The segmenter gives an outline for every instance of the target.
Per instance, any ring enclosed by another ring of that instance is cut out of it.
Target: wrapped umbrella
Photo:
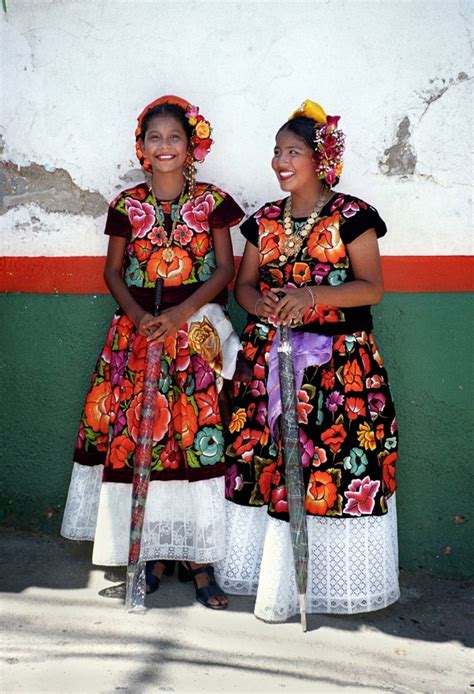
[[[281,407],[281,440],[285,467],[290,528],[297,587],[299,598],[301,622],[303,631],[306,631],[306,614],[305,599],[307,583],[308,565],[308,539],[305,506],[305,487],[303,474],[298,425],[295,375],[293,365],[293,352],[290,337],[292,329],[287,326],[281,326],[278,350],[278,355]]]
[[[155,401],[159,383],[161,368],[162,344],[150,343],[147,347],[141,416],[139,427],[138,441],[134,459],[134,473],[133,478],[129,552],[126,581],[126,607],[129,612],[145,612],[146,581],[145,576],[145,562],[140,561],[140,554],[142,534],[152,457],[153,437],[153,431],[155,416]],[[160,311],[163,287],[163,279],[158,279],[155,286],[154,305],[154,315],[158,316]]]

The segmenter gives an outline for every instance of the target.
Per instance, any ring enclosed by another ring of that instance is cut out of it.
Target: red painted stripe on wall
[[[104,257],[90,256],[77,256],[73,257],[0,257],[0,292],[47,293],[70,294],[102,294],[108,292],[102,276]],[[383,256],[382,261],[386,292],[465,292],[474,291],[474,261],[472,256]]]

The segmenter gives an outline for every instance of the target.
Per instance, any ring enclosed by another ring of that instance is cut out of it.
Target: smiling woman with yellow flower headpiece
[[[296,385],[297,414],[309,544],[309,574],[306,602],[306,611],[346,613],[375,610],[391,604],[399,597],[394,475],[398,444],[395,412],[386,372],[372,333],[371,305],[382,300],[383,284],[377,239],[386,233],[386,226],[374,207],[355,196],[332,190],[341,176],[345,137],[338,125],[339,117],[328,115],[320,105],[307,99],[277,132],[272,165],[285,198],[263,204],[240,228],[247,242],[235,287],[236,298],[249,315],[243,334],[243,354],[252,375],[246,382],[235,381],[234,405],[227,438],[228,549],[226,559],[218,567],[219,582],[231,593],[257,594],[255,614],[266,621],[283,621],[299,611],[289,531],[286,475],[280,430],[282,406],[278,375],[279,326],[289,325]]]

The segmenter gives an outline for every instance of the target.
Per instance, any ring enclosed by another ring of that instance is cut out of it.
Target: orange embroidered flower
[[[311,278],[311,274],[309,264],[302,262],[295,262],[292,269],[293,281],[298,285],[310,282]]]
[[[332,453],[334,454],[338,452],[347,436],[347,433],[344,428],[342,424],[334,424],[330,427],[321,434],[321,439],[324,444],[328,445]]]
[[[199,415],[198,420],[200,426],[220,424],[221,420],[216,392],[215,388],[211,388],[209,391],[197,392],[194,394],[199,410]]]
[[[134,249],[137,259],[141,262],[148,260],[153,249],[153,245],[149,240],[145,239],[137,239],[134,244]]]
[[[265,466],[262,471],[259,477],[258,481],[258,485],[261,493],[265,502],[268,502],[270,497],[270,490],[272,486],[277,486],[280,481],[281,476],[279,472],[276,472],[277,463],[276,462]]]
[[[147,264],[146,269],[149,280],[153,283],[159,276],[165,280],[165,286],[177,286],[182,284],[190,276],[192,268],[192,261],[189,255],[185,249],[174,246],[169,248],[160,248],[150,259]]]
[[[126,316],[122,316],[119,320],[116,327],[116,333],[118,337],[118,349],[120,350],[127,349],[129,345],[130,337],[133,327],[132,323]]]
[[[356,397],[347,397],[345,401],[345,409],[347,413],[349,419],[354,420],[362,416],[366,416],[366,407],[362,398]]]
[[[391,494],[395,491],[396,486],[395,473],[395,464],[398,456],[396,452],[389,453],[385,451],[378,455],[379,464],[382,464],[382,477],[384,489]]]
[[[144,367],[147,350],[146,336],[138,335],[133,345],[131,352],[128,367],[133,371],[143,371]]]
[[[85,405],[85,418],[88,425],[94,432],[100,432],[104,434],[108,433],[111,406],[112,404],[112,393],[110,383],[104,381],[94,386],[88,394]]]
[[[113,468],[121,468],[125,466],[130,455],[135,450],[135,444],[125,435],[120,435],[112,440],[110,451],[110,462]]]
[[[280,254],[278,245],[280,238],[284,237],[284,230],[282,224],[274,220],[262,218],[259,223],[259,239],[260,265],[264,265],[279,258]]]
[[[351,391],[362,392],[363,390],[362,372],[356,360],[345,362],[343,373],[344,388],[345,392]]]
[[[371,428],[369,423],[365,422],[365,423],[360,424],[357,435],[358,440],[360,445],[366,450],[375,450],[376,446],[375,435],[374,431]]]
[[[193,406],[189,401],[185,393],[181,393],[173,408],[173,425],[175,432],[181,435],[182,443],[182,447],[185,448],[190,447],[194,441],[198,426],[197,418]]]
[[[236,439],[233,445],[234,450],[237,456],[241,458],[245,462],[249,462],[252,460],[255,446],[260,442],[260,432],[246,428],[239,435]]]
[[[240,408],[233,412],[231,420],[228,427],[230,433],[239,432],[243,427],[245,423],[246,419],[246,413],[244,408]]]
[[[337,263],[341,259],[345,257],[346,253],[345,247],[341,239],[339,231],[339,214],[336,212],[331,216],[324,219],[319,223],[309,235],[307,245],[308,252],[310,256],[317,259],[321,262]]]
[[[322,516],[326,514],[327,510],[333,507],[337,499],[337,487],[329,473],[321,471],[311,472],[306,500],[306,509],[311,513]]]
[[[208,234],[204,233],[197,233],[193,238],[190,244],[190,248],[194,255],[198,257],[202,257],[208,252],[210,245],[210,240]]]
[[[333,390],[335,383],[335,375],[333,369],[323,369],[321,376],[321,385],[324,389],[329,390]]]

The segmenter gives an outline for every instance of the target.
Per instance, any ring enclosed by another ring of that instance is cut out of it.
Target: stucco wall
[[[472,431],[469,427],[472,334],[467,319],[472,306],[464,257],[472,253],[471,157],[466,146],[472,134],[472,3],[460,0],[364,1],[353,0],[188,2],[80,0],[8,0],[8,13],[0,16],[2,76],[0,106],[0,243],[4,261],[1,288],[1,377],[5,418],[1,431],[4,520],[15,525],[56,530],[66,494],[73,445],[82,399],[114,304],[108,296],[97,296],[96,276],[107,244],[102,232],[107,203],[121,189],[143,178],[134,156],[133,135],[136,116],[147,102],[164,93],[177,93],[198,104],[214,126],[215,145],[199,175],[230,190],[247,211],[281,194],[269,166],[275,131],[301,101],[309,96],[340,116],[348,139],[341,189],[358,194],[378,207],[390,228],[380,247],[387,267],[391,268],[390,292],[375,312],[380,344],[389,369],[400,415],[402,445],[399,469],[400,556],[402,566],[459,578],[472,573]],[[74,257],[88,257],[80,276],[71,276]],[[424,268],[425,293],[416,293],[418,269]],[[234,229],[235,255],[242,252],[242,240]],[[234,305],[232,314],[238,324],[243,317]],[[412,256],[413,274],[402,261]]]

